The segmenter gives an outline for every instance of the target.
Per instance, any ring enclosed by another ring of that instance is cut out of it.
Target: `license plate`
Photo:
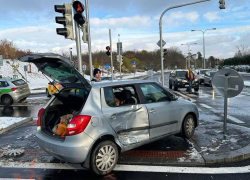
[[[189,87],[189,85],[185,85],[185,87]]]

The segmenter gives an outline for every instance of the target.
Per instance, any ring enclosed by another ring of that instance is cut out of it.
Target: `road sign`
[[[24,65],[24,71],[26,72],[28,70],[27,65]]]
[[[94,68],[99,68],[99,64],[96,60],[94,63]]]
[[[223,129],[223,133],[226,134],[227,126],[227,99],[230,98],[234,97],[241,93],[242,90],[244,85],[244,82],[240,74],[237,72],[231,69],[227,68],[223,69],[222,69],[214,74],[212,81],[212,85],[215,91],[219,94],[223,96],[224,96],[224,118]]]
[[[240,74],[237,72],[231,69],[221,69],[221,70],[215,73],[212,80],[212,85],[215,91],[219,94],[223,96],[225,96],[225,92],[227,91],[227,98],[231,98],[236,96],[241,93],[242,90],[244,85],[244,82]],[[226,84],[228,84],[226,88],[225,86],[225,82],[227,81],[228,83]]]
[[[87,67],[84,63],[83,67],[83,71],[86,71]]]
[[[162,42],[162,48],[166,43],[163,39]],[[157,43],[157,44],[160,48],[160,39]]]
[[[117,45],[117,54],[122,54],[123,53],[122,50],[122,42],[118,42]]]
[[[108,69],[109,67],[109,65],[107,63],[105,66],[105,69]]]
[[[136,65],[136,62],[134,61],[132,61],[132,65]]]
[[[4,56],[0,55],[0,66],[3,66],[3,57]]]

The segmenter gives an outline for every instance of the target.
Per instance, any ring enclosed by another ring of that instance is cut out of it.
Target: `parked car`
[[[101,76],[101,81],[111,81],[112,79],[112,77],[110,76]],[[117,79],[115,78],[114,76],[113,80]]]
[[[189,86],[188,82],[186,78],[186,74],[187,70],[175,70],[171,72],[169,78],[169,87],[171,90],[173,86],[174,88],[174,90],[177,91],[179,87],[180,88],[187,88]],[[197,79],[195,77],[195,79],[192,83],[192,89],[193,87],[195,91],[198,91],[199,89],[199,83]]]
[[[198,79],[199,83],[200,84],[204,83],[204,76],[205,72],[210,71],[212,70],[208,69],[198,69],[196,70],[195,70],[197,75],[196,78]]]
[[[212,87],[212,79],[214,75],[217,71],[207,71],[206,73],[205,71],[204,81],[204,85],[208,85],[208,86]]]
[[[72,65],[69,60],[59,55],[51,53],[46,53],[42,54],[30,54],[20,57],[19,60],[23,62],[33,62],[38,68],[42,72],[58,82],[64,87],[52,97],[45,107],[39,110],[38,114],[36,139],[39,146],[46,152],[59,159],[72,163],[80,163],[83,167],[90,168],[95,174],[104,175],[110,173],[116,165],[120,153],[163,138],[170,135],[180,134],[184,137],[189,138],[193,136],[195,129],[199,124],[199,114],[196,105],[187,100],[179,99],[174,95],[160,85],[152,81],[146,80],[134,80],[93,82],[89,83]],[[68,123],[65,136],[53,135],[52,128],[59,123],[60,117],[66,114],[73,114],[73,118]],[[79,89],[79,94],[71,94],[72,89]],[[115,99],[119,99],[120,102],[118,107]]]
[[[30,90],[27,83],[22,79],[19,79],[7,77],[2,77],[4,78],[0,78],[0,101],[2,105],[8,106],[14,103],[15,102],[20,102],[25,100],[30,94]]]

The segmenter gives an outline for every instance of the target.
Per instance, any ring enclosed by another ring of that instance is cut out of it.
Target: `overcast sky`
[[[185,54],[188,50],[188,46],[180,44],[193,44],[189,46],[193,53],[200,51],[203,55],[203,33],[198,31],[191,32],[192,29],[197,30],[204,30],[214,28],[217,30],[210,30],[206,31],[205,36],[206,57],[213,56],[220,58],[225,58],[232,57],[236,51],[236,46],[243,44],[250,47],[250,0],[226,0],[226,10],[219,10],[219,0],[211,0],[211,1],[170,10],[163,16],[163,39],[168,43],[163,47],[177,46]],[[156,44],[159,40],[159,19],[161,14],[166,8],[177,5],[197,1],[195,0],[112,0],[89,0],[89,10],[91,34],[92,46],[92,51],[100,50],[104,50],[109,43],[109,29],[112,29],[112,38],[114,50],[116,50],[116,44],[118,40],[118,34],[120,34],[120,39],[123,43],[123,50],[154,50],[159,48]],[[59,53],[68,51],[72,46],[75,55],[75,41],[70,40],[56,34],[56,29],[63,26],[55,23],[55,16],[62,16],[54,11],[54,5],[72,2],[68,0],[0,0],[0,39],[6,38],[12,41],[21,49],[29,49],[35,52],[47,52],[51,51]],[[82,51],[87,52],[87,44],[82,43]],[[83,5],[85,1],[82,0]]]

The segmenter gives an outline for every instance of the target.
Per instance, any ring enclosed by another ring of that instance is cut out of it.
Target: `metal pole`
[[[190,68],[190,62],[191,56],[189,50],[190,52],[189,47],[191,45],[188,45],[188,68]]]
[[[113,66],[112,53],[112,44],[111,33],[111,29],[109,29],[110,45],[111,57],[111,78],[113,82]]]
[[[78,71],[82,74],[83,74],[82,67],[82,63],[81,48],[80,33],[78,24],[76,22],[74,23],[75,25],[75,30],[76,40],[75,38],[76,42],[77,57],[78,65]],[[73,0],[74,3],[75,0]],[[75,10],[74,11],[75,13]]]
[[[120,49],[120,34],[118,34],[118,54],[119,52],[118,56],[120,63],[120,79],[122,79],[121,72],[121,62]]]
[[[203,36],[203,56],[204,54],[203,61],[204,69],[206,69],[206,63],[205,60],[206,62],[205,57],[205,38],[204,37],[205,31],[203,32],[202,30]]]
[[[72,62],[73,61],[72,52],[72,48],[70,48],[70,61]]]
[[[228,92],[228,83],[229,79],[228,75],[225,75],[225,86],[224,93],[225,91],[224,102],[224,120],[223,129],[223,133],[226,134],[227,128],[227,106]]]
[[[163,54],[162,50],[163,52],[162,45],[162,20],[163,16],[168,10],[176,8],[185,6],[199,3],[209,1],[211,0],[203,0],[201,1],[193,2],[191,3],[183,4],[175,6],[173,6],[169,8],[166,9],[166,11],[165,9],[161,15],[159,23],[160,39],[160,43],[161,59],[161,68],[162,74],[161,72],[162,76],[162,86],[164,86],[164,75],[163,68],[164,70],[163,64],[164,66],[163,61]]]
[[[88,35],[88,49],[89,59],[90,75],[90,79],[94,78],[93,77],[92,57],[91,48],[91,41],[90,26],[89,15],[88,4],[88,0],[85,0],[86,15],[87,29],[88,33],[87,31]]]

